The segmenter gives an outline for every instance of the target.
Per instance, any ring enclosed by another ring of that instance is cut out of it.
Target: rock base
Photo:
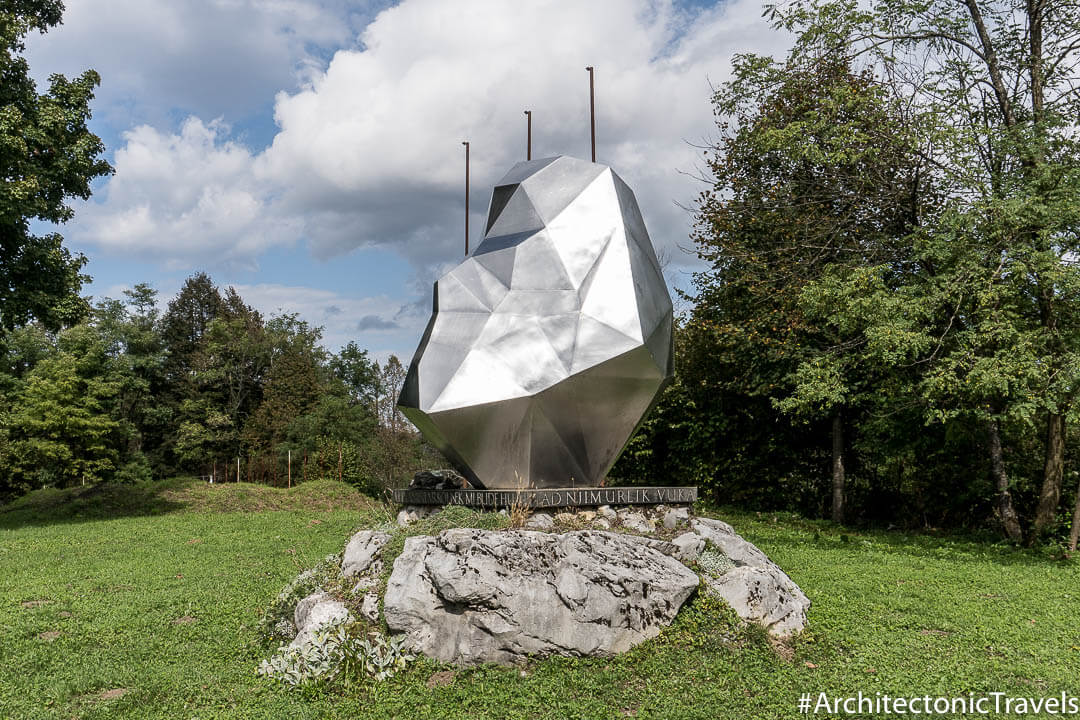
[[[692,517],[686,507],[661,507],[646,513],[639,508],[601,508],[552,515],[538,512],[528,519],[525,529],[503,530],[449,529],[435,536],[408,537],[383,591],[379,578],[389,534],[362,530],[351,539],[342,558],[342,575],[357,583],[353,592],[363,599],[360,614],[377,621],[379,607],[390,631],[404,635],[407,648],[441,661],[464,665],[487,663],[512,664],[552,655],[607,656],[621,653],[656,635],[673,620],[683,605],[701,586],[725,600],[742,619],[762,625],[775,637],[785,637],[803,630],[810,601],[797,585],[757,547],[743,539],[724,521]],[[299,601],[294,618],[301,635],[309,637],[319,622],[340,617],[346,608],[321,592]]]

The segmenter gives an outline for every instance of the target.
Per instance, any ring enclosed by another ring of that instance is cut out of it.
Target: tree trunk
[[[1080,538],[1080,486],[1078,486],[1069,540],[1069,548],[1070,552],[1075,552]]]
[[[1022,541],[1022,530],[1012,502],[1007,475],[1004,464],[999,426],[997,420],[991,420],[988,424],[988,430],[993,479],[998,496],[998,509],[1004,531],[1011,541],[1018,543]]]
[[[843,461],[843,425],[841,413],[837,412],[834,416],[832,422],[832,450],[833,454],[832,473],[832,520],[837,523],[842,523],[844,518],[844,509],[845,477]]]
[[[1033,529],[1030,541],[1034,542],[1038,540],[1054,520],[1059,503],[1062,486],[1064,463],[1065,415],[1052,413],[1048,415],[1047,434],[1043,483]]]

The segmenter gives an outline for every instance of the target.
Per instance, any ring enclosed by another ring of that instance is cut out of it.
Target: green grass
[[[387,523],[392,514],[337,483],[312,483],[289,491],[241,485],[213,487],[181,480],[159,488],[98,489],[95,493],[37,493],[0,512],[0,718],[483,718],[790,718],[796,715],[800,693],[935,695],[998,692],[1029,696],[1080,694],[1080,571],[1075,561],[964,540],[846,530],[793,517],[717,511],[782,566],[813,600],[809,631],[787,647],[774,649],[759,630],[738,627],[717,603],[701,595],[660,638],[613,659],[556,659],[521,669],[487,667],[434,676],[449,683],[429,688],[433,674],[450,669],[424,660],[387,682],[345,689],[289,691],[254,674],[260,655],[251,642],[260,612],[296,572],[341,549],[352,530]],[[473,518],[477,524],[501,524],[497,519]]]

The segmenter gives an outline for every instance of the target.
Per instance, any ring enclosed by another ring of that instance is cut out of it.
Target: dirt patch
[[[453,683],[453,682],[456,677],[456,671],[440,671],[432,674],[427,681],[426,686],[430,689],[447,686]]]
[[[793,661],[795,656],[794,649],[786,639],[777,638],[769,635],[769,644],[780,658],[784,661],[789,663]]]
[[[99,697],[103,700],[110,700],[120,698],[129,692],[129,689],[125,688],[117,688],[103,691]]]
[[[953,634],[950,632],[937,629],[920,629],[920,635],[929,636],[938,636],[945,637]]]
[[[54,631],[47,631],[43,632],[38,635],[39,638],[48,642],[53,642],[63,634],[59,631]]]
[[[172,621],[174,625],[187,625],[192,624],[198,622],[198,619],[194,617],[185,615],[176,619]]]
[[[24,608],[30,609],[38,607],[52,603],[52,600],[44,599],[39,599],[41,600],[25,601],[20,604]]]
[[[61,611],[58,615],[62,618],[71,618],[74,616],[72,612],[66,611]]]

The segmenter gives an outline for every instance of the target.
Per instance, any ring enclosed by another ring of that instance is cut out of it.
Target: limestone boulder
[[[738,535],[730,525],[719,520],[696,518],[690,523],[695,533],[709,542],[731,559],[735,567],[716,577],[705,576],[707,586],[727,602],[742,619],[762,625],[774,636],[784,637],[803,630],[806,624],[806,613],[811,603],[801,589],[773,562],[758,548]]]
[[[391,631],[405,633],[411,649],[442,661],[466,665],[489,663],[510,664],[548,655],[603,656],[618,654],[655,635],[669,623],[698,586],[697,574],[648,543],[624,535],[586,530],[560,534],[525,531],[488,531],[452,528],[435,537],[410,537],[394,564],[384,597],[383,614]]]
[[[351,615],[344,604],[323,592],[317,592],[302,599],[297,605],[294,612],[294,624],[297,630],[297,634],[290,644],[295,647],[300,647],[310,642],[316,632],[321,626],[336,621],[348,619]]]
[[[389,533],[366,530],[362,530],[353,535],[345,548],[342,559],[342,573],[346,578],[355,577],[366,574],[376,574],[381,571],[380,553],[384,545],[389,541],[390,537]]]

